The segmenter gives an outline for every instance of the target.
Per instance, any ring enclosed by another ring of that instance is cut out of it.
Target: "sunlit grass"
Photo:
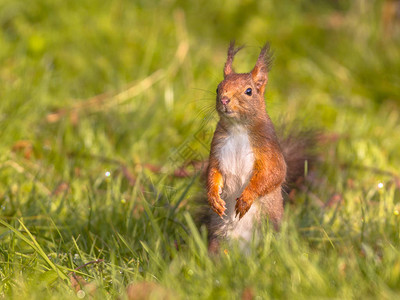
[[[286,3],[279,1],[225,1],[213,5],[205,1],[163,1],[79,1],[0,1],[0,279],[0,295],[8,299],[44,298],[51,299],[139,297],[153,293],[154,297],[228,299],[255,296],[261,299],[338,298],[397,298],[400,292],[400,181],[399,177],[400,121],[400,59],[399,20],[393,13],[392,1],[305,1]],[[202,194],[199,166],[182,166],[187,162],[206,159],[216,117],[213,107],[216,86],[221,79],[227,45],[232,38],[248,45],[237,56],[234,67],[240,72],[251,70],[262,43],[269,39],[275,52],[275,63],[270,74],[266,99],[268,111],[275,122],[298,120],[306,127],[323,129],[318,168],[310,169],[305,187],[296,193],[294,203],[287,204],[281,232],[276,233],[266,224],[260,241],[256,239],[245,252],[236,243],[223,245],[220,256],[208,256],[205,230],[195,226],[195,197]]]

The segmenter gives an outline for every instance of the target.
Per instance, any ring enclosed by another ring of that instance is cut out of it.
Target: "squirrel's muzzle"
[[[220,100],[223,105],[227,105],[230,101],[231,100],[227,97],[225,96],[220,99]]]

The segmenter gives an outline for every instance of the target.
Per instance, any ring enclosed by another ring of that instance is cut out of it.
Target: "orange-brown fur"
[[[218,86],[216,107],[220,116],[220,120],[215,131],[211,147],[209,163],[207,174],[207,194],[209,205],[215,214],[211,216],[211,220],[209,226],[210,244],[215,245],[217,239],[228,235],[248,237],[248,230],[252,229],[252,225],[265,215],[278,227],[283,213],[283,201],[281,192],[286,176],[286,163],[275,132],[274,127],[266,111],[264,99],[264,95],[271,60],[268,44],[263,47],[255,66],[250,73],[240,74],[235,73],[232,67],[233,57],[239,49],[235,49],[233,43],[229,47],[227,60],[224,70],[224,79]],[[221,165],[225,157],[222,157],[223,153],[228,153],[228,159],[239,165],[244,164],[250,164],[251,171],[248,177],[237,174],[232,174]],[[230,201],[238,192],[242,192],[235,200],[234,210],[235,216],[223,198],[224,197]],[[235,146],[247,156],[243,158],[234,156]],[[257,206],[252,212],[250,217],[245,217],[248,212],[253,205]],[[249,148],[241,148],[241,144],[249,142]],[[215,216],[222,218],[219,222]],[[240,226],[245,226],[242,230]]]

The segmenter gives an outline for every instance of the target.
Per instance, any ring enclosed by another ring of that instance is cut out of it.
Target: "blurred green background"
[[[400,82],[400,1],[341,1],[337,0],[257,1],[110,1],[0,0],[0,201],[2,226],[0,230],[0,296],[8,298],[67,298],[94,295],[111,298],[116,296],[138,298],[135,288],[160,297],[197,298],[238,298],[248,296],[267,298],[310,297],[358,298],[365,296],[391,299],[400,292],[399,216]],[[208,258],[204,232],[193,225],[193,196],[201,192],[197,169],[184,163],[207,159],[209,142],[217,117],[213,109],[216,85],[221,81],[228,43],[233,39],[246,46],[237,56],[234,64],[237,72],[248,72],[253,66],[261,46],[268,40],[275,53],[274,65],[269,77],[266,99],[268,111],[274,122],[300,120],[303,126],[324,129],[324,138],[319,168],[312,173],[305,189],[296,194],[297,205],[287,205],[286,224],[279,235],[268,230],[265,240],[252,246],[252,254],[245,258],[233,245],[219,258]],[[133,293],[125,290],[131,282]]]

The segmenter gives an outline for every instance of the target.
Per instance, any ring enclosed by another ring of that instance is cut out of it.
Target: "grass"
[[[400,194],[399,188],[400,106],[400,22],[390,1],[264,1],[224,1],[212,5],[205,1],[29,1],[8,1],[0,0],[0,209],[0,296],[7,299],[128,298],[134,299],[151,295],[156,298],[296,298],[371,298],[394,299],[400,295]],[[206,159],[216,117],[212,109],[215,88],[221,79],[227,45],[232,38],[248,45],[237,57],[235,64],[237,71],[248,71],[254,63],[261,45],[268,39],[275,51],[275,63],[270,76],[266,99],[269,113],[274,121],[300,119],[303,125],[322,128],[328,138],[320,152],[321,163],[316,170],[311,170],[305,188],[297,192],[294,204],[287,204],[282,232],[274,233],[266,223],[262,240],[253,242],[247,256],[235,245],[225,245],[217,257],[208,256],[204,229],[195,227],[193,196],[203,193],[197,172],[191,167],[180,168],[186,161]]]

